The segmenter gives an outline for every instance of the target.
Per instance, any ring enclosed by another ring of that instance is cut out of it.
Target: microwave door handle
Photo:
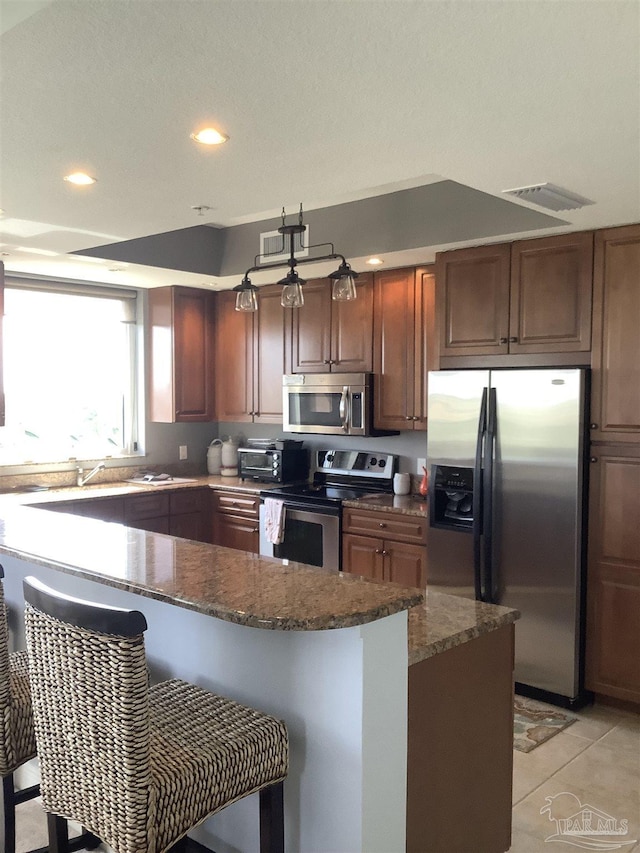
[[[349,419],[348,412],[348,393],[349,389],[348,386],[343,386],[342,394],[339,405],[339,414],[343,431],[347,432]]]

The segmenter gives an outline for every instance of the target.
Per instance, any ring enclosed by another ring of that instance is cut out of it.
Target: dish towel
[[[285,506],[282,501],[270,498],[264,498],[265,517],[265,535],[268,542],[274,544],[281,544],[284,538],[285,518]]]

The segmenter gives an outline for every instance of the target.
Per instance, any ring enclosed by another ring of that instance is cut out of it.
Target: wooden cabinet
[[[384,271],[374,274],[374,423],[376,428],[394,430],[425,430],[427,425],[427,395],[428,370],[436,368],[437,350],[435,331],[435,282],[433,266]]]
[[[348,508],[344,509],[343,524],[342,570],[375,579],[397,583],[405,586],[423,588],[426,584],[426,519],[392,512],[386,513]]]
[[[591,440],[640,443],[640,225],[596,231],[595,252],[593,337],[591,415]]]
[[[40,508],[125,524],[126,526],[158,533],[168,533],[172,535],[204,542],[210,542],[210,488],[196,488],[167,491],[163,488],[162,492],[104,498],[84,498],[52,504],[42,504]]]
[[[211,490],[207,488],[192,488],[169,493],[169,531],[171,535],[202,542],[211,542],[210,521],[210,512]]]
[[[218,421],[282,424],[282,375],[290,370],[290,312],[280,305],[281,287],[274,285],[260,288],[258,297],[259,309],[256,313],[235,312],[235,292],[225,292],[218,294],[216,333],[216,359],[215,380]]]
[[[4,306],[4,263],[0,261],[0,427],[5,426],[5,400],[3,374],[3,328]]]
[[[149,290],[150,365],[149,378],[150,397],[149,406],[151,421],[168,423],[210,421],[214,419],[213,378],[214,294],[206,290],[171,286]]]
[[[216,491],[213,494],[212,535],[213,544],[259,554],[259,515],[260,499],[258,494],[253,495],[237,492]]]
[[[640,704],[640,448],[622,445],[592,446],[590,473],[586,665],[586,687],[594,692]]]
[[[444,252],[436,255],[437,309],[441,356],[529,355],[588,352],[591,347],[591,323],[593,248],[593,232],[580,232],[573,234]]]
[[[360,274],[356,282],[357,297],[354,301],[342,302],[332,300],[332,281],[328,279],[310,280],[304,287],[304,304],[302,308],[293,310],[292,333],[292,373],[371,372],[373,368],[373,274]]]

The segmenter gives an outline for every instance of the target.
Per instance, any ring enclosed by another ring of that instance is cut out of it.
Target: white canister
[[[228,439],[222,442],[221,455],[221,470],[220,472],[222,476],[229,476],[238,477],[238,446],[237,441],[230,436]]]
[[[395,473],[393,480],[393,489],[395,494],[400,495],[406,495],[410,493],[411,485],[410,473]]]
[[[207,470],[210,475],[215,475],[220,474],[222,462],[222,441],[219,439],[214,439],[210,444],[207,451]]]

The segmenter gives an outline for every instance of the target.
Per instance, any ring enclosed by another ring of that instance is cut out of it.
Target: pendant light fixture
[[[247,270],[241,283],[233,289],[237,294],[235,307],[237,311],[252,312],[258,309],[256,294],[258,288],[250,282],[249,274],[261,270],[275,269],[284,266],[290,267],[287,275],[278,282],[282,287],[281,303],[283,307],[298,308],[304,305],[303,285],[307,282],[296,273],[296,265],[340,258],[341,262],[337,270],[328,276],[333,281],[332,299],[338,301],[350,301],[357,297],[355,282],[358,273],[353,271],[343,255],[336,253],[332,243],[317,244],[305,247],[300,239],[301,247],[311,249],[327,246],[331,249],[329,254],[308,258],[296,259],[294,249],[295,235],[306,233],[306,226],[303,222],[302,204],[301,203],[297,223],[287,226],[284,206],[282,212],[282,224],[277,230],[282,236],[282,245],[277,251],[269,254],[282,254],[286,249],[286,241],[288,236],[290,257],[286,263],[277,262],[258,265],[258,258],[269,258],[268,254],[256,255],[254,259],[254,265]]]

